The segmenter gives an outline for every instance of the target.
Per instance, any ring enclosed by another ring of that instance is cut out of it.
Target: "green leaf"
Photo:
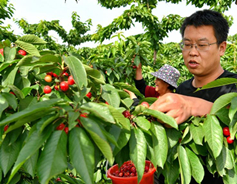
[[[140,116],[135,118],[134,117],[133,121],[136,122],[137,125],[142,129],[146,131],[148,131],[150,129],[151,125],[150,121],[149,121],[144,117]]]
[[[168,128],[167,130],[166,128],[166,132],[169,145],[170,148],[174,147],[182,136],[180,131],[176,130],[177,129],[172,129]]]
[[[18,40],[29,43],[37,45],[42,45],[47,43],[47,42],[35,35],[28,34],[30,35],[25,35],[19,38]]]
[[[128,84],[121,82],[117,82],[113,83],[114,86],[118,88],[125,89],[126,89],[132,92],[137,96],[142,97],[144,97],[144,95],[142,95],[136,87],[128,85]]]
[[[162,173],[164,176],[167,182],[167,183],[172,184],[174,184],[178,178],[179,176],[179,166],[178,159],[175,160],[171,163],[167,162],[165,163],[164,168],[162,171]]]
[[[120,104],[120,97],[118,93],[117,89],[116,89],[112,86],[108,84],[106,84],[102,86],[102,98],[106,101],[112,106],[116,108],[118,108]]]
[[[219,174],[219,175],[223,177],[226,173],[226,169],[231,170],[233,167],[234,169],[235,164],[234,157],[233,159],[233,154],[227,147],[223,146],[222,150],[219,156],[217,157],[216,162],[216,167]]]
[[[189,184],[191,180],[191,167],[189,161],[188,156],[185,149],[180,145],[178,147],[178,158],[180,167],[181,183],[182,184]]]
[[[92,139],[103,154],[108,160],[111,165],[113,164],[113,157],[112,150],[108,142],[107,141],[106,137],[104,136],[102,131],[94,118],[90,118],[88,117],[86,118],[80,118],[81,122],[83,126],[90,135]]]
[[[16,47],[11,48],[9,47],[5,47],[4,50],[4,58],[5,56],[4,60],[5,58],[5,62],[12,61],[14,60],[16,53]]]
[[[152,122],[151,125],[152,139],[153,143],[154,157],[152,160],[152,162],[155,166],[159,166],[159,167],[163,168],[167,158],[168,150],[168,142],[166,134],[165,128],[159,123]]]
[[[197,183],[201,183],[202,179],[203,181],[204,175],[204,169],[202,165],[202,164],[199,159],[196,155],[196,154],[191,151],[191,150],[186,147],[186,151],[190,164],[191,168],[191,172],[193,177]]]
[[[53,55],[44,55],[40,58],[35,58],[37,57],[29,55],[24,57],[18,62],[17,66],[30,66],[31,68],[47,66],[55,65],[55,63],[57,63],[61,61],[57,56]]]
[[[145,110],[144,108],[143,114],[145,115],[149,115],[158,119],[164,123],[171,126],[172,127],[178,130],[178,125],[174,118],[172,118],[172,117],[165,114],[159,111],[154,110],[146,108]]]
[[[33,128],[31,133],[26,141],[26,142],[22,149],[21,149],[16,161],[10,175],[9,180],[10,181],[21,167],[26,161],[27,160],[38,151],[41,146],[43,145],[50,135],[52,131],[52,126],[49,126],[44,132],[40,133],[39,132],[37,129]],[[44,121],[44,119],[41,119],[38,123],[38,124],[42,124]],[[35,126],[36,128],[36,125]]]
[[[8,87],[9,85],[13,85],[15,80],[16,75],[18,70],[18,67],[14,67],[13,69],[10,68],[3,76],[2,84],[4,87]]]
[[[147,149],[146,140],[143,132],[138,128],[133,128],[131,132],[131,137],[129,142],[130,156],[130,157],[136,168],[138,177],[138,183],[140,182],[144,173],[145,164]]]
[[[205,138],[213,154],[214,158],[217,158],[221,152],[223,145],[223,133],[222,129],[218,120],[215,116],[211,115],[207,115],[207,117],[203,125],[204,135],[205,133]]]
[[[120,125],[122,125],[123,128],[127,130],[130,130],[130,122],[128,118],[125,118],[123,114],[117,109],[112,106],[109,105],[107,106],[111,114],[116,122]]]
[[[84,65],[87,75],[93,82],[100,84],[105,84],[105,80],[103,76],[104,75],[101,75],[100,71],[94,69],[86,65]]]
[[[201,88],[200,88],[195,91],[198,91],[211,88],[218,87],[225,85],[235,84],[237,83],[237,79],[233,78],[221,78],[219,79],[214,80],[216,81],[211,82],[206,85],[205,85]]]
[[[229,109],[229,118],[231,121],[229,125],[228,125],[229,127],[231,139],[234,139],[235,134],[236,136],[237,130],[237,122],[236,124],[237,118],[237,112],[236,114],[237,108],[236,104],[237,102],[237,97],[234,97],[231,101],[231,105]]]
[[[224,145],[222,148],[222,150],[220,154],[216,159],[216,167],[218,172],[221,177],[223,177],[223,176],[225,173],[225,166],[227,154],[225,147]]]
[[[125,105],[128,110],[134,102],[131,98],[126,98],[122,100],[121,98],[121,101],[124,105]],[[119,94],[120,96],[121,97],[121,94]],[[125,91],[125,93],[126,93],[126,92]]]
[[[203,145],[202,143],[204,135],[203,127],[201,125],[197,126],[196,127],[193,123],[191,124],[190,125],[190,132],[195,143],[199,145]]]
[[[73,56],[67,56],[69,57],[64,57],[64,59],[69,68],[70,72],[71,73],[76,84],[79,90],[82,90],[84,86],[85,88],[87,85],[87,75],[84,67],[81,61],[77,58]]]
[[[115,123],[114,119],[109,110],[106,104],[101,104],[92,102],[88,102],[88,103],[82,105],[81,108],[82,109],[86,110],[90,112],[99,118],[105,121],[106,122],[112,123],[115,124]]]
[[[216,113],[222,108],[229,104],[234,97],[237,97],[237,93],[235,92],[231,92],[233,93],[228,93],[221,96],[214,102],[211,110],[210,114],[214,114]]]
[[[135,49],[135,54],[138,54],[140,48],[138,44]]]
[[[38,59],[40,58],[31,55],[27,55],[22,58],[21,59],[17,64],[16,66],[19,66],[17,67],[22,66],[32,66],[33,68],[34,63],[40,60]]]
[[[0,72],[1,72],[6,69],[8,69],[8,67],[9,67],[13,64],[17,62],[19,60],[10,60],[12,61],[7,61],[1,64],[0,67]]]
[[[2,113],[9,105],[9,104],[6,99],[5,97],[0,94],[0,119],[2,115]]]
[[[90,139],[82,128],[74,128],[70,131],[69,136],[69,153],[72,164],[75,168],[76,170],[82,178],[85,183],[90,184],[94,183],[93,182],[93,177],[95,164],[94,153],[94,146]]]
[[[112,125],[109,131],[110,134],[114,136],[117,142],[118,147],[114,146],[116,145],[111,145],[111,147],[113,151],[113,155],[116,156],[119,151],[127,144],[130,138],[130,132],[126,131],[127,130],[122,129],[116,125]]]
[[[27,159],[23,166],[27,173],[29,173],[33,178],[35,175],[36,169],[39,153],[39,151],[36,151],[36,153],[32,155],[29,159]]]
[[[8,172],[11,168],[15,162],[20,151],[21,147],[21,143],[19,139],[14,142],[11,142],[11,136],[12,135],[8,134],[7,135],[3,141],[1,145],[1,150],[0,148],[1,156],[1,167],[4,174],[4,178],[6,176]]]
[[[141,61],[140,60],[140,56],[138,55],[137,54],[134,60],[134,63],[137,67],[139,65]]]
[[[19,40],[18,39],[15,43],[22,49],[24,50],[31,55],[38,56],[39,57],[40,56],[39,52],[36,47],[29,43],[24,42]]]
[[[48,109],[50,109],[52,105],[53,105],[63,100],[60,99],[52,99],[50,100],[39,102],[32,107],[32,106],[29,107],[19,112],[15,113],[1,121],[0,122],[0,126],[3,126],[9,123],[19,120],[28,116],[30,116],[34,115],[34,113],[42,111]]]
[[[18,104],[17,103],[16,97],[12,94],[10,93],[1,93],[1,96],[5,98],[9,105],[15,110],[16,110]]]
[[[230,170],[226,170],[226,173],[223,177],[224,184],[234,184],[237,180],[237,174],[235,170],[237,169],[232,169]]]
[[[25,98],[25,97],[21,90],[14,85],[8,85],[8,86],[15,94],[18,99],[20,99],[20,100]]]
[[[35,112],[33,116],[31,115],[30,115],[26,117],[18,120],[13,124],[10,125],[6,132],[7,133],[12,131],[18,128],[23,126],[24,124],[29,123],[41,118],[43,119],[47,118],[47,119],[45,123],[46,123],[52,119],[47,117],[49,117],[50,116],[46,116],[53,111],[55,111],[55,109],[53,108],[47,108],[49,109],[40,110],[42,111]],[[43,129],[45,127],[44,124],[41,128]]]
[[[37,165],[37,172],[41,183],[48,183],[50,179],[54,176],[63,172],[67,167],[67,136],[65,132],[63,131],[54,131],[51,136],[47,141],[45,147],[42,152]]]

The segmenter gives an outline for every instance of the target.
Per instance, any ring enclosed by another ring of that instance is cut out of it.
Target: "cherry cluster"
[[[125,162],[119,169],[112,173],[112,175],[119,177],[132,177],[137,176],[137,172],[135,166],[132,162]],[[149,169],[149,165],[145,165],[144,174],[147,173],[148,173]]]
[[[56,128],[56,130],[65,131],[66,134],[68,134],[69,130],[69,126],[68,128],[67,123],[60,123]],[[75,120],[78,122],[75,127],[82,127],[82,123],[81,123],[80,119]],[[87,118],[88,114],[86,113],[82,113],[81,112],[80,117]]]
[[[45,76],[44,80],[49,83],[51,83],[53,80],[53,78],[59,79],[60,81],[61,82],[56,82],[55,86],[54,84],[54,89],[56,90],[60,90],[64,92],[65,92],[69,89],[69,85],[71,85],[75,84],[75,82],[73,78],[74,77],[70,75],[66,72],[64,72],[63,71],[62,76],[58,76],[57,74],[52,72],[48,72]],[[51,93],[52,89],[49,85],[46,85],[44,88],[44,93],[48,94]],[[64,77],[68,77],[67,80],[67,81],[62,80],[63,78]]]
[[[235,142],[233,141],[235,140],[231,139],[230,134],[229,127],[224,127],[223,130],[223,135],[226,137],[228,145],[229,144],[233,144]]]

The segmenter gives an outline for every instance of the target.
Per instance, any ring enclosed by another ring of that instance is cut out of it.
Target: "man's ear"
[[[225,53],[227,45],[227,43],[228,42],[224,41],[219,45],[220,56],[223,56]]]

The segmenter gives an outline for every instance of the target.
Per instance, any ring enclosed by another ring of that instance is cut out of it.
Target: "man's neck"
[[[192,84],[195,88],[199,88],[202,87],[207,84],[213,81],[219,77],[224,71],[222,67],[219,71],[218,69],[218,72],[215,72],[215,74],[204,76],[194,76],[194,78],[192,82]]]

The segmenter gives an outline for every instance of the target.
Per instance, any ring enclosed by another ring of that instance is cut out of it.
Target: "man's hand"
[[[194,116],[203,116],[209,113],[213,104],[213,103],[210,102],[199,98],[191,97],[173,93],[168,93],[158,98],[150,107],[150,109],[157,110],[167,114],[168,115],[174,118],[178,124],[180,124],[187,120],[189,117]]]

